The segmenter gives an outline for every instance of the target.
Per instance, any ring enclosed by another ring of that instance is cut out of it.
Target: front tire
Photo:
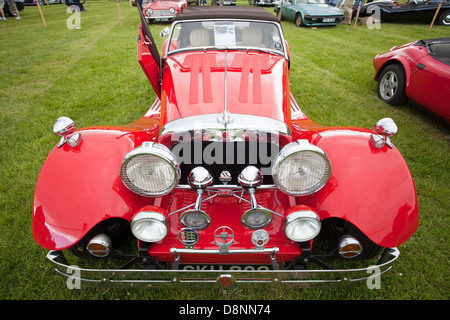
[[[301,14],[299,13],[297,13],[295,17],[295,23],[297,27],[303,27],[304,25]]]
[[[378,80],[378,90],[377,88],[378,97],[383,101],[391,105],[401,105],[406,103],[407,99],[405,91],[406,83],[406,78],[404,70],[402,66],[398,64],[394,64],[386,67],[382,72]]]

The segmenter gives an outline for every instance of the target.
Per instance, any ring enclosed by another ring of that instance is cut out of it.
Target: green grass
[[[138,119],[153,102],[155,95],[136,59],[138,19],[137,9],[122,1],[123,28],[119,24],[116,1],[90,2],[81,16],[81,30],[68,30],[65,22],[69,16],[64,5],[42,6],[48,28],[44,28],[37,7],[26,7],[20,20],[0,21],[0,49],[2,60],[0,74],[0,299],[97,299],[101,300],[168,299],[287,299],[348,299],[363,300],[396,299],[426,299],[445,300],[449,298],[448,260],[449,244],[448,234],[450,199],[449,185],[449,126],[420,108],[411,104],[393,108],[377,99],[372,60],[375,55],[389,50],[393,46],[420,39],[448,36],[449,28],[414,24],[382,24],[380,30],[341,25],[331,28],[296,28],[292,22],[282,22],[290,46],[291,58],[291,89],[305,113],[313,120],[324,125],[358,126],[372,128],[375,122],[384,117],[391,117],[398,123],[400,131],[393,141],[403,154],[412,172],[418,193],[420,212],[420,226],[412,238],[400,247],[402,254],[391,272],[383,278],[381,290],[370,290],[365,286],[346,288],[317,288],[303,289],[281,288],[268,290],[251,287],[224,289],[214,287],[193,291],[188,288],[174,290],[100,289],[68,290],[62,280],[54,275],[45,257],[46,252],[33,241],[31,226],[34,188],[41,167],[48,153],[58,140],[51,128],[57,117],[65,115],[74,119],[79,127],[102,125],[123,125]],[[160,48],[163,40],[157,36],[166,24],[156,24],[151,26]],[[238,5],[245,5],[247,1],[239,0]]]

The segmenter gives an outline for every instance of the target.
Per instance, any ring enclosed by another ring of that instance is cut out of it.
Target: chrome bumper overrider
[[[226,286],[241,284],[269,284],[296,285],[304,287],[321,284],[349,284],[364,281],[387,272],[392,268],[391,264],[399,257],[400,251],[396,248],[386,248],[380,258],[377,264],[369,267],[358,269],[323,270],[271,270],[267,271],[243,270],[178,270],[116,269],[112,270],[106,269],[84,269],[67,263],[62,251],[48,251],[47,258],[52,264],[56,273],[72,283],[79,284],[76,288],[91,287],[157,287],[161,285],[175,285],[201,283],[205,284],[210,283]]]

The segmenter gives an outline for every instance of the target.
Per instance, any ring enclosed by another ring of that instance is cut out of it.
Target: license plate
[[[239,271],[266,271],[273,270],[271,265],[180,265],[180,270],[189,271],[189,270],[194,271],[218,271],[227,270],[234,271],[232,270]]]
[[[325,18],[324,17],[323,22],[335,22],[335,18]]]

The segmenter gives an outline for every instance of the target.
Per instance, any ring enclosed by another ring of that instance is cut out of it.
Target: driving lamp
[[[300,210],[298,211],[294,211],[287,216],[284,221],[284,230],[287,237],[292,240],[297,242],[301,242],[308,241],[312,239],[318,235],[321,229],[321,224],[320,219],[314,211],[310,210]]]
[[[331,174],[331,166],[328,157],[324,151],[318,147],[310,143],[306,140],[297,140],[297,141],[287,144],[280,152],[275,159],[272,172],[274,182],[281,191],[289,195],[296,196],[309,195],[321,189],[327,182]]]
[[[180,177],[180,172],[179,165],[168,148],[161,144],[152,142],[144,142],[141,146],[137,147],[126,155],[121,167],[121,178],[125,185],[133,192],[139,195],[151,197],[157,197],[165,195],[171,192],[178,184]]]
[[[211,220],[207,213],[201,210],[202,195],[207,187],[212,184],[213,178],[209,172],[205,168],[201,167],[195,167],[190,173],[188,177],[188,183],[192,188],[196,190],[197,196],[195,204],[194,209],[183,212],[180,216],[180,221],[183,226],[191,228],[195,230],[203,230],[207,228],[210,224]]]
[[[170,8],[169,9],[169,13],[174,14],[176,13],[176,10],[172,7]]]
[[[245,190],[250,194],[250,198],[251,208],[244,213],[241,218],[241,223],[246,227],[250,229],[260,229],[265,227],[271,223],[272,219],[272,214],[269,210],[262,208],[258,206],[255,194],[256,192],[256,187],[260,185],[263,181],[263,177],[259,169],[253,166],[248,166],[244,168],[238,177],[238,181]]]
[[[165,215],[159,212],[149,211],[141,211],[135,215],[132,219],[130,224],[131,230],[134,236],[138,239],[142,241],[149,242],[156,242],[161,240],[165,238],[168,232],[168,221]]]

